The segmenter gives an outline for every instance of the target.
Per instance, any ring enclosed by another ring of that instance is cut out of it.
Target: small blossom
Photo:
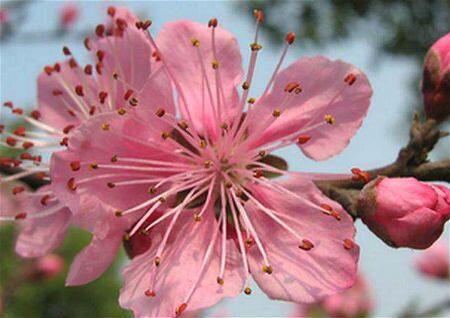
[[[450,32],[439,39],[429,50],[425,58],[422,85],[422,91],[424,99],[425,111],[427,117],[432,118],[438,121],[444,121],[450,114]]]
[[[339,318],[355,318],[368,317],[374,307],[374,303],[369,284],[360,273],[355,283],[352,287],[345,291],[325,298],[318,302],[310,304],[301,304],[297,305],[296,310],[291,317],[312,318],[328,317]]]
[[[55,254],[49,254],[38,259],[33,262],[32,267],[32,276],[36,279],[49,279],[59,275],[63,271],[64,267],[64,260],[59,256]]]
[[[364,223],[378,236],[388,244],[394,247],[407,247],[419,249],[425,249],[432,245],[442,233],[444,224],[450,218],[450,192],[446,187],[424,183],[412,178],[388,178],[380,177],[367,184],[361,192],[359,203],[362,214],[360,216]]]
[[[59,13],[59,24],[61,28],[66,30],[72,28],[78,20],[79,18],[80,13],[80,9],[77,4],[73,3],[66,3],[61,6]]]
[[[450,257],[449,252],[449,248],[448,244],[444,240],[440,240],[435,243],[430,247],[415,258],[414,264],[417,270],[421,272],[423,275],[434,278],[445,280],[449,279],[450,268],[449,259]]]

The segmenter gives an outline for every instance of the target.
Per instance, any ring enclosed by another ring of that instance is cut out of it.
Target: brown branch
[[[386,166],[367,171],[370,175],[370,179],[374,179],[379,176],[396,177],[414,177],[420,180],[427,181],[441,181],[450,182],[450,160],[444,160],[436,162],[428,162],[427,159],[428,154],[440,139],[445,137],[449,134],[439,131],[435,121],[430,119],[421,124],[417,115],[415,115],[410,131],[410,139],[407,145],[400,150],[396,160],[392,163]],[[315,182],[319,189],[326,195],[332,199],[340,203],[353,217],[357,217],[357,201],[360,189],[364,188],[365,182],[348,178],[349,179],[331,180],[321,180]]]

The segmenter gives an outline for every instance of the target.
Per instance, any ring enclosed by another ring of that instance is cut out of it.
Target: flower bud
[[[432,118],[438,121],[444,121],[450,114],[450,32],[448,34],[439,39],[429,50],[425,58],[422,85],[422,91],[424,99],[425,112],[428,118]]]
[[[430,277],[435,278],[441,279],[448,280],[450,276],[449,251],[449,246],[443,241],[438,241],[416,258],[414,264],[417,270],[423,274]]]
[[[450,191],[445,187],[421,182],[413,178],[393,178],[379,177],[366,185],[361,192],[358,204],[359,215],[364,223],[379,237],[389,245],[395,247],[408,247],[418,249],[425,249],[432,245],[442,233],[444,224],[450,217]]]
[[[49,254],[33,261],[25,270],[24,275],[27,279],[32,281],[36,281],[44,279],[49,279],[57,276],[63,271],[64,267],[64,260],[59,256],[55,254]]]
[[[362,275],[358,274],[355,284],[350,288],[340,293],[327,297],[316,303],[308,304],[300,304],[296,306],[296,311],[292,317],[302,317],[306,318],[319,317],[367,317],[373,309],[374,305],[369,285]]]
[[[62,29],[66,30],[72,27],[77,21],[79,17],[79,10],[78,6],[72,3],[67,3],[62,6],[59,13],[59,24]]]

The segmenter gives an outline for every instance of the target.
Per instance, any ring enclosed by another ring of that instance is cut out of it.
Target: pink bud
[[[444,187],[425,183],[412,178],[391,178],[379,177],[365,186],[361,192],[358,204],[361,219],[373,232],[388,244],[394,247],[407,247],[419,249],[425,249],[432,245],[442,233],[444,224],[450,217],[450,191]]]
[[[445,120],[450,114],[450,32],[448,34],[439,39],[429,50],[425,58],[422,85],[422,91],[424,98],[425,111],[428,118],[432,118],[441,121]]]
[[[0,8],[0,26],[5,24],[9,22],[10,22],[9,14],[8,10],[4,8]]]
[[[355,283],[352,287],[341,293],[326,297],[322,301],[311,304],[303,304],[297,305],[296,312],[292,317],[362,317],[367,317],[369,313],[373,310],[374,304],[369,285],[361,274],[359,274]]]
[[[41,279],[47,279],[52,278],[56,276],[61,273],[64,268],[64,260],[60,256],[53,254],[49,254],[38,259],[33,263],[32,268],[30,272],[30,278],[34,280]]]
[[[59,16],[59,22],[60,26],[64,29],[67,29],[73,26],[77,21],[79,17],[79,10],[78,6],[72,3],[68,3],[63,5],[60,9]]]
[[[434,244],[428,249],[419,255],[415,260],[414,264],[417,270],[419,270],[423,274],[430,277],[441,279],[449,279],[450,275],[449,252],[449,246],[443,241],[439,241]]]

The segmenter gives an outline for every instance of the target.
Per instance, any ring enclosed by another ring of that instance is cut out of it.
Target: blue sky
[[[365,71],[373,86],[374,94],[369,114],[362,127],[347,149],[340,155],[328,161],[317,163],[306,158],[296,149],[285,150],[279,153],[290,162],[291,170],[325,172],[347,172],[352,167],[356,166],[366,169],[383,165],[394,160],[401,145],[407,141],[408,131],[397,127],[405,123],[404,117],[412,100],[409,81],[414,74],[414,65],[412,61],[384,56],[378,56],[371,39],[359,36],[354,39],[322,48],[303,48],[301,38],[296,41],[295,47],[288,55],[285,65],[301,57],[321,54],[334,59],[342,59],[355,65]],[[442,299],[448,292],[445,284],[423,279],[411,268],[412,259],[418,252],[406,249],[395,250],[388,247],[381,242],[359,222],[357,222],[358,233],[357,240],[361,247],[361,268],[373,285],[377,306],[376,317],[390,317],[412,301],[418,301],[421,306],[434,303]],[[79,58],[86,55],[79,42],[67,42],[53,41],[38,43],[12,43],[2,44],[0,48],[1,78],[0,101],[13,100],[19,105],[31,105],[35,99],[36,91],[36,77],[44,65],[62,58],[61,47],[67,43]],[[245,66],[248,61],[249,53],[248,45],[253,37],[254,29],[250,19],[246,18],[235,3],[203,1],[193,2],[134,2],[126,2],[128,7],[146,13],[153,21],[153,33],[157,32],[164,22],[185,18],[205,23],[212,17],[217,17],[221,25],[235,34],[241,46]],[[236,316],[281,316],[289,314],[292,308],[289,304],[269,300],[261,291],[255,290],[251,297],[243,295],[220,305],[227,312]],[[51,30],[56,23],[57,10],[61,2],[49,2],[33,4],[30,14],[24,22],[24,31]],[[257,96],[263,89],[279,58],[280,50],[270,47],[270,42],[262,36],[261,42],[264,47],[259,58],[252,95]],[[76,28],[85,29],[102,21],[104,15],[101,9],[107,7],[107,2],[79,2],[82,12],[82,20]],[[441,149],[449,146],[444,142]]]

